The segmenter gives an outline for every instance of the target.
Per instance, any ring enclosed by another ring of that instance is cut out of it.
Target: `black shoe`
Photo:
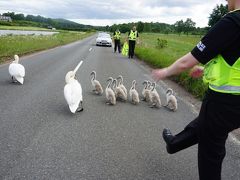
[[[198,138],[194,129],[190,128],[185,128],[183,131],[176,135],[172,135],[171,131],[168,129],[164,129],[162,134],[163,138],[166,143],[166,147],[167,151],[169,154],[173,154],[184,149],[185,149],[198,143]]]
[[[176,152],[172,151],[171,146],[173,139],[174,141],[175,135],[174,137],[169,129],[164,129],[162,133],[163,138],[166,143],[166,148],[168,153],[171,154],[175,153]]]

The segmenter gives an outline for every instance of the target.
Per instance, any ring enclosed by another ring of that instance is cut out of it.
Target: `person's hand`
[[[164,69],[159,69],[153,70],[151,75],[152,77],[155,81],[160,81],[158,80],[163,79],[167,77],[167,68],[162,68]]]
[[[194,78],[197,78],[202,77],[204,69],[204,67],[200,66],[194,66],[191,70],[189,75]]]

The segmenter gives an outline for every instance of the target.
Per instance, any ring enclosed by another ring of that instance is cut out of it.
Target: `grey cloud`
[[[150,1],[146,1],[145,0],[144,5],[152,7],[157,7],[161,6],[166,7],[182,7],[186,8],[190,7],[194,5],[198,5],[203,3],[202,0],[148,0]]]

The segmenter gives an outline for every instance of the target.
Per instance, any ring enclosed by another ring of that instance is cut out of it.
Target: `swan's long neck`
[[[136,82],[134,80],[132,83],[132,88],[130,89],[135,89]]]
[[[151,84],[149,81],[147,84],[147,87],[150,91]]]
[[[142,83],[144,84],[144,89],[147,89],[148,85],[147,82]]]
[[[113,79],[110,79],[108,80],[109,82],[107,86],[107,88],[110,88],[110,86],[113,81]]]
[[[120,82],[119,80],[119,85],[123,84],[123,77],[121,76],[119,76]]]
[[[114,90],[116,88],[117,82],[115,79],[112,81],[113,86]]]
[[[154,82],[153,85],[152,91],[154,91],[154,90],[156,86],[156,84]]]
[[[96,79],[96,73],[94,72],[93,71],[92,76],[93,74],[92,81]]]
[[[173,90],[172,89],[168,89],[166,93],[166,94],[171,95],[173,94]]]
[[[121,81],[122,80],[119,81],[117,86],[120,86],[122,84]]]
[[[19,63],[19,56],[18,55],[14,55],[14,61],[12,62]]]

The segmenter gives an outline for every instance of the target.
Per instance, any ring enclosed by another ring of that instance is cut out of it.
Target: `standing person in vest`
[[[121,49],[120,46],[121,48],[120,44],[121,32],[119,30],[118,28],[114,33],[113,35],[114,41],[114,51],[115,53],[118,48],[118,52],[121,53]]]
[[[198,167],[200,180],[221,180],[221,173],[222,163],[226,153],[225,144],[229,132],[240,127],[240,0],[228,0],[228,7],[230,12],[226,15],[214,26],[213,26],[192,51],[179,59],[173,64],[166,68],[155,70],[151,73],[154,79],[159,80],[177,74],[194,67],[190,74],[193,77],[200,77],[203,73],[205,82],[208,82],[209,87],[203,100],[200,112],[197,118],[188,124],[180,133],[173,135],[169,129],[164,129],[162,134],[163,138],[166,143],[167,152],[172,154],[196,144],[198,144]],[[204,69],[199,66],[194,66],[200,63],[205,65]]]
[[[129,58],[133,58],[134,54],[135,46],[138,35],[139,37],[137,30],[136,31],[136,26],[133,26],[132,30],[130,31],[128,35],[129,45]]]

